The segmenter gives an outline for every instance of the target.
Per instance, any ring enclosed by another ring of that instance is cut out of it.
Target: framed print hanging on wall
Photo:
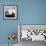
[[[4,5],[3,10],[4,10],[4,14],[3,18],[6,19],[14,19],[12,20],[17,19],[17,6],[15,5]]]

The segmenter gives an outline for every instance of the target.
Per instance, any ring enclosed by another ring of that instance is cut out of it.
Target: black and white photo
[[[9,5],[7,6],[8,5],[4,6],[4,19],[17,19],[17,6],[13,5]]]

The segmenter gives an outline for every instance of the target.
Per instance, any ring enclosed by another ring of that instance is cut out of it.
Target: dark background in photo
[[[8,14],[10,13],[7,11],[5,11],[5,17],[15,17],[15,13],[13,11],[12,14]]]

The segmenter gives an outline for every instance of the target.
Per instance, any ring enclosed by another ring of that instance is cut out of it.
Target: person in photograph
[[[5,17],[15,17],[15,10],[13,9],[7,9],[9,10],[5,11]]]

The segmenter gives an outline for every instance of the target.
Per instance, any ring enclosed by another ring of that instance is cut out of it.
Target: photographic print
[[[4,8],[4,19],[17,19],[17,6],[15,5],[5,5]]]
[[[25,40],[38,41],[46,41],[46,25],[33,25],[21,24],[23,25],[19,25],[20,31],[20,42],[21,40]]]

